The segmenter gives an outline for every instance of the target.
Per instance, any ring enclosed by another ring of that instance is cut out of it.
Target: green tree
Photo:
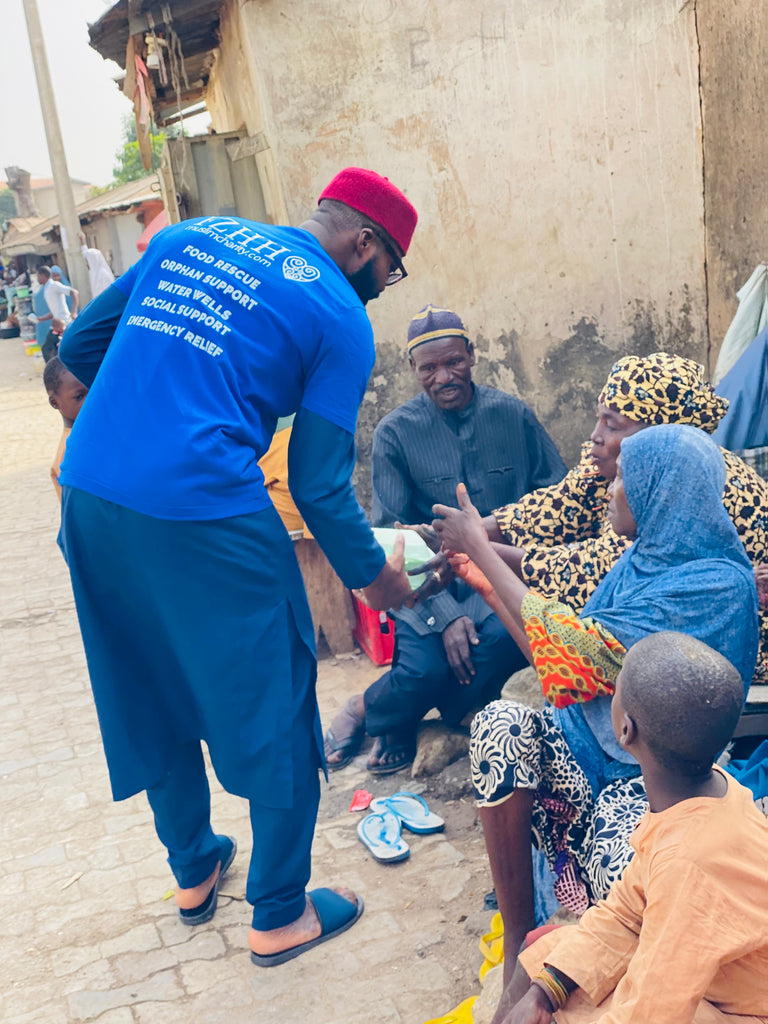
[[[113,168],[113,185],[119,185],[145,177],[155,172],[160,166],[163,147],[166,137],[175,138],[181,133],[178,126],[163,130],[158,130],[154,123],[151,127],[150,136],[152,151],[150,170],[145,169],[141,159],[137,137],[135,121],[133,115],[124,115],[123,120],[124,143],[122,149],[116,153],[116,162]]]
[[[17,210],[14,196],[10,189],[6,187],[0,190],[0,223],[4,221],[17,216]]]

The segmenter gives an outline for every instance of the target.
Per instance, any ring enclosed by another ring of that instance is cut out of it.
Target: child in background
[[[743,683],[730,662],[698,640],[679,633],[661,632],[644,638],[628,651],[613,697],[612,720],[617,741],[640,762],[650,807],[630,840],[636,854],[607,897],[585,913],[578,924],[552,930],[520,953],[519,961],[532,981],[524,996],[510,1009],[510,992],[520,981],[517,971],[493,1020],[499,1024],[684,1024],[755,1024],[768,1021],[768,819],[755,807],[751,793],[712,764],[734,731],[743,704]]]
[[[63,430],[50,472],[55,489],[61,501],[61,488],[59,482],[59,473],[66,447],[67,440],[84,400],[89,390],[71,373],[57,356],[53,356],[46,364],[43,375],[43,382],[48,394],[49,404],[60,413],[63,421]]]
[[[288,532],[303,531],[304,539],[312,539],[311,535],[295,505],[288,486],[288,451],[294,415],[279,418],[270,447],[258,463],[265,477],[265,486],[272,501]]]

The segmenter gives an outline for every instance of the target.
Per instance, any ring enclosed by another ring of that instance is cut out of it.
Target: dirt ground
[[[314,847],[312,886],[344,883],[362,893],[367,911],[351,931],[282,967],[265,971],[252,965],[246,951],[249,911],[242,899],[251,840],[246,805],[213,784],[214,827],[237,836],[241,850],[227,879],[214,921],[195,929],[182,927],[167,896],[173,884],[143,796],[112,804],[66,567],[55,544],[59,510],[48,473],[60,431],[60,419],[48,406],[41,382],[42,366],[25,356],[19,339],[0,342],[0,562],[4,567],[0,598],[0,822],[0,959],[3,963],[0,1017],[6,1024],[95,1021],[105,1024],[232,1024],[278,1020],[286,1024],[424,1023],[478,990],[479,935],[487,929],[492,913],[483,910],[483,896],[491,887],[482,835],[469,793],[466,756],[430,778],[413,780],[407,772],[378,779],[365,772],[365,751],[324,786]],[[374,861],[355,835],[360,814],[347,810],[358,787],[380,797],[401,789],[418,790],[447,822],[444,834],[408,837],[412,857],[401,864],[385,866]],[[325,725],[350,694],[361,691],[379,672],[364,655],[320,661],[318,696]]]

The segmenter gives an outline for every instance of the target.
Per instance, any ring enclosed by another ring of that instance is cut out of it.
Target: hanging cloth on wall
[[[134,39],[131,35],[128,40],[125,65],[126,75],[123,85],[123,92],[133,103],[138,145],[144,168],[150,171],[152,157],[151,134],[152,112],[150,100],[151,84],[148,71],[142,58],[136,53]]]
[[[752,341],[768,324],[768,265],[760,264],[755,269],[749,279],[737,293],[739,306],[732,322],[727,331],[720,350],[713,378],[715,386],[724,377],[746,350]]]
[[[712,436],[716,443],[732,451],[740,452],[745,449],[759,448],[768,445],[768,328],[764,328],[755,338],[717,386],[717,394],[729,400],[729,409]]]

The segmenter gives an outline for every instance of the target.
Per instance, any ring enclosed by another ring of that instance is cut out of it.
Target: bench
[[[763,684],[750,687],[746,704],[735,730],[733,738],[764,736],[768,738],[768,685]]]
[[[315,641],[319,649],[322,636],[332,655],[349,653],[357,649],[352,633],[354,626],[354,617],[351,596],[335,573],[316,540],[304,537],[303,530],[289,531],[303,578],[314,625]]]

